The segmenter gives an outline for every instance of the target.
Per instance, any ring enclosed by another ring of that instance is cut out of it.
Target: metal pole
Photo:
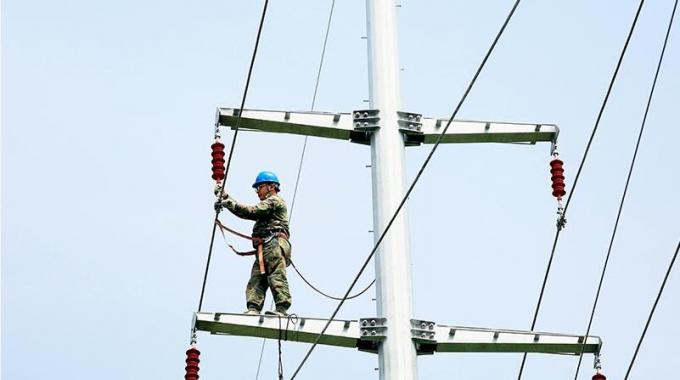
[[[396,9],[394,0],[367,0],[367,18],[370,107],[379,110],[380,127],[371,138],[374,239],[378,238],[401,201],[406,189],[404,141],[398,127],[398,111],[401,105],[397,38]],[[417,364],[415,347],[411,339],[410,320],[412,313],[412,290],[410,244],[406,212],[405,208],[391,227],[375,256],[377,315],[387,319],[386,338],[379,347],[379,371],[381,380],[412,380],[417,378]]]

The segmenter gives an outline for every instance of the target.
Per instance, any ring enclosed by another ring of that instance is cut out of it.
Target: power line
[[[244,108],[256,56],[259,44],[266,13],[269,0],[265,0],[259,25],[254,48],[249,68],[241,104],[240,111]],[[201,291],[198,307],[198,311],[201,311],[209,269],[219,214],[219,209],[217,209],[215,213],[215,217],[213,221],[213,225],[212,232],[204,276]],[[228,174],[240,125],[242,112],[239,112],[228,158],[226,165],[225,173],[220,192],[220,198],[225,187]]]
[[[680,249],[680,241],[679,241],[674,254],[668,268],[659,291],[652,308],[640,338],[636,347],[635,351],[628,368],[625,376],[623,380],[627,380],[635,361],[641,345],[646,333],[654,313],[664,289],[668,278],[674,264],[676,258]],[[677,0],[675,3],[677,7]]]
[[[320,76],[322,71],[330,28],[335,4],[335,0],[333,0],[330,8],[322,51],[316,78],[315,86],[311,104],[310,111],[314,111],[318,91],[320,80]],[[292,219],[298,187],[307,145],[308,140],[308,136],[305,136],[300,158],[298,168],[292,201],[291,202],[291,210],[289,218],[289,223]]]
[[[662,63],[673,22],[674,17],[677,6],[678,0],[676,0],[669,22],[667,31],[659,58],[656,70],[646,106],[645,111],[628,174],[618,210],[617,215],[609,245],[595,297],[585,335],[586,337],[589,335],[600,294],[603,282],[613,245],[629,185],[644,130],[648,114]],[[574,377],[574,380],[577,379],[585,347],[585,342],[581,347],[579,358]]]
[[[513,15],[521,0],[516,0],[512,8],[483,59],[452,114],[445,127],[438,137],[434,145],[402,199],[397,208],[378,239],[374,247],[371,251],[343,297],[330,317],[322,330],[317,336],[314,342],[297,368],[291,377],[291,380],[295,378],[317,345],[319,341],[335,317],[347,298],[361,275],[374,255],[389,230],[402,209],[408,198],[438,147],[477,79],[500,38]]]
[[[310,111],[314,110],[317,95],[320,81],[320,78],[324,61],[328,38],[335,4],[335,0],[332,1],[328,19],[321,56],[317,73]],[[300,158],[291,205],[289,220],[289,224],[292,220],[297,192],[307,145],[308,136],[305,136]],[[259,375],[263,356],[264,349],[266,342],[266,338],[263,338],[260,352],[255,380],[259,379]],[[294,269],[307,284],[314,289],[320,292],[306,280],[293,264]],[[279,342],[279,369],[282,365],[280,361],[280,339]]]
[[[627,49],[644,3],[644,0],[641,0],[619,58],[614,72],[606,93],[605,97],[601,106],[594,126],[582,158],[571,190],[566,202],[563,214],[565,216],[573,195],[593,140],[596,133],[605,108],[607,103]],[[532,321],[531,330],[534,330],[546,286],[561,230],[561,226],[558,226],[556,232],[547,267]],[[520,380],[522,376],[528,354],[524,353],[518,376],[518,380]]]

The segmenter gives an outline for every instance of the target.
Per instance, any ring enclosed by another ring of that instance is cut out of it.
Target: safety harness
[[[235,249],[233,245],[229,244],[228,245],[234,253],[240,256],[251,256],[257,254],[260,274],[266,274],[264,263],[263,254],[263,246],[268,243],[274,238],[282,238],[288,240],[289,238],[287,234],[283,232],[273,231],[267,238],[257,237],[252,237],[234,230],[223,225],[219,219],[216,219],[216,223],[219,228],[221,233],[226,241],[225,231],[229,232],[244,239],[250,240],[255,250],[242,252]]]

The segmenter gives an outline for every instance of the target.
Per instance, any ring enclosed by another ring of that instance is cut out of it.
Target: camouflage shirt
[[[279,195],[275,194],[268,197],[264,200],[253,206],[246,205],[238,202],[229,195],[222,203],[228,210],[238,217],[255,221],[252,237],[268,237],[274,232],[283,232],[290,236],[289,229],[287,207],[285,202]]]

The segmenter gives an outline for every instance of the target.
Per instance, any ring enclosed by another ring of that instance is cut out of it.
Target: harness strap
[[[263,238],[254,238],[231,229],[223,225],[219,219],[215,219],[217,224],[224,239],[226,240],[226,237],[224,233],[225,230],[235,235],[251,241],[257,246],[256,250],[249,251],[245,252],[238,251],[230,244],[227,245],[238,255],[241,256],[251,256],[257,254],[258,261],[260,274],[264,275],[266,273],[264,265],[263,252]]]
[[[217,225],[220,229],[223,235],[224,235],[224,230],[225,230],[235,235],[245,239],[253,241],[252,240],[254,239],[252,237],[239,232],[231,229],[223,225],[219,219],[216,219],[216,223]]]

